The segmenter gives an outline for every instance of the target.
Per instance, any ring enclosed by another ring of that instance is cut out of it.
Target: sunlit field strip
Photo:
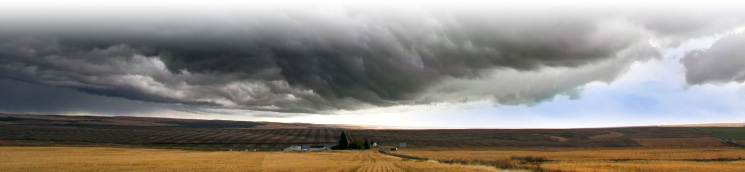
[[[733,148],[703,148],[699,149],[637,149],[585,150],[567,149],[567,151],[558,151],[561,149],[554,149],[550,151],[415,151],[409,151],[403,150],[395,153],[397,154],[430,159],[449,162],[471,164],[479,164],[518,168],[567,171],[694,171],[745,171],[745,150]],[[531,162],[532,158],[536,162]]]

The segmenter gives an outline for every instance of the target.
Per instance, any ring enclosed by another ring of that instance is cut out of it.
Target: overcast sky
[[[355,3],[325,2],[241,3],[230,2],[198,3],[160,2],[36,2],[23,1],[0,6],[0,112],[13,113],[126,116],[139,116],[378,125],[411,127],[480,128],[565,128],[704,123],[745,122],[745,19],[740,4],[712,1],[679,4],[638,2],[613,2],[601,4],[583,1],[555,3],[534,1],[487,3],[477,1],[388,3],[359,2]]]

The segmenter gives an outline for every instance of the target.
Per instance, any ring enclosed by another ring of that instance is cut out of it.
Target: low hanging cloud
[[[655,32],[665,27],[644,24],[647,18],[636,18],[615,14],[572,13],[495,11],[490,9],[462,10],[431,10],[427,9],[396,11],[352,10],[341,7],[299,9],[298,10],[246,12],[214,12],[221,15],[191,16],[187,18],[154,17],[145,19],[129,18],[96,23],[86,20],[52,24],[54,29],[23,29],[40,27],[42,22],[22,21],[0,32],[0,76],[32,83],[71,88],[88,93],[151,102],[182,104],[200,107],[307,113],[453,101],[491,99],[500,104],[530,104],[569,92],[589,82],[598,81],[610,82],[633,62],[655,56],[657,52],[647,41],[662,34]]]
[[[686,69],[686,79],[689,84],[720,83],[735,82],[741,82],[745,81],[745,52],[742,50],[745,45],[745,34],[741,33],[736,33],[725,36],[717,41],[708,49],[689,52],[681,61],[684,65]]]

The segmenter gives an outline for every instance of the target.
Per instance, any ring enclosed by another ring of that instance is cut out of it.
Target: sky
[[[0,97],[0,112],[10,113],[160,117],[389,126],[407,128],[573,128],[745,122],[745,40],[745,12],[737,8],[740,4],[723,1],[612,1],[600,3],[589,1],[564,1],[560,3],[547,1],[413,1],[405,3],[386,2],[288,1],[269,3],[222,1],[207,3],[124,1],[120,2],[72,1],[66,2],[16,1],[0,7]]]

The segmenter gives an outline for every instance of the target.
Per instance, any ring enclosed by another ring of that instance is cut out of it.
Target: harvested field
[[[419,148],[428,147],[486,148],[491,147],[640,147],[645,146],[635,141],[636,139],[655,138],[689,138],[694,140],[701,138],[715,138],[703,132],[692,128],[646,127],[636,127],[634,128],[608,128],[586,129],[473,129],[451,130],[352,130],[350,135],[354,137],[370,139],[374,140],[385,145],[394,145],[400,142],[407,142],[407,147]],[[698,146],[722,146],[717,142],[705,142]],[[655,146],[648,143],[646,146]]]
[[[146,149],[118,148],[81,148],[59,147],[0,147],[0,171],[383,171],[387,172],[406,171],[500,171],[495,168],[474,166],[450,165],[433,162],[418,162],[382,155],[373,151],[343,151],[294,153],[276,152],[210,152]]]
[[[166,148],[205,149],[217,149],[221,150],[236,149],[248,149],[277,150],[295,144],[333,144],[338,140],[339,134],[345,129],[331,128],[305,129],[247,129],[225,128],[193,128],[171,127],[77,127],[55,126],[11,125],[0,125],[0,141],[16,143],[22,142],[36,142],[31,144],[50,143],[46,146],[61,145],[100,145]],[[392,145],[401,142],[407,142],[408,147],[492,148],[499,147],[659,147],[684,147],[689,146],[700,147],[723,146],[720,142],[700,131],[687,128],[628,128],[612,130],[621,130],[627,133],[619,137],[594,137],[608,129],[554,130],[502,130],[498,129],[490,130],[348,130],[351,138],[374,140],[385,145]],[[668,138],[672,136],[685,136],[681,138]],[[691,132],[686,135],[679,134],[683,132]],[[9,145],[25,145],[23,144],[5,144]],[[638,137],[634,135],[643,135],[645,137]],[[650,134],[644,132],[655,132]]]
[[[542,165],[542,169],[569,171],[576,171],[581,172],[585,171],[592,172],[601,172],[606,171],[610,172],[621,171],[648,171],[653,172],[666,171],[670,172],[689,171],[711,172],[714,171],[741,171],[745,170],[745,161],[706,162],[688,161],[684,162],[676,161],[636,161],[614,162],[563,162],[549,163]]]
[[[723,147],[728,146],[726,143],[716,138],[710,137],[708,138],[646,138],[632,139],[635,141],[645,147],[673,148],[696,147],[706,147],[719,146]]]
[[[36,142],[47,142],[62,145],[70,144],[74,145],[97,144],[106,144],[114,146],[120,146],[124,145],[146,147],[171,148],[229,149],[249,149],[278,150],[293,144],[329,144],[337,141],[342,129],[226,129],[204,128],[163,128],[141,127],[48,127],[26,126],[0,126],[0,140]]]
[[[597,149],[579,150],[569,149],[565,151],[556,150],[548,151],[410,151],[406,150],[395,152],[397,154],[441,161],[471,164],[478,164],[498,166],[502,167],[521,168],[537,170],[580,171],[741,171],[745,170],[745,149],[731,149],[713,148],[711,149]]]
[[[290,123],[278,123],[157,118],[123,117],[52,116],[34,115],[18,115],[0,114],[0,132],[0,143],[6,145],[27,146],[88,145],[118,147],[137,147],[215,150],[231,150],[259,149],[263,151],[280,150],[291,145],[309,144],[314,145],[336,144],[342,131],[347,131],[350,138],[373,140],[384,145],[396,145],[400,142],[407,142],[407,147],[414,148],[441,147],[466,149],[479,148],[522,147],[559,147],[563,148],[574,147],[579,148],[596,147],[684,147],[688,146],[701,147],[723,146],[718,142],[711,141],[712,136],[702,131],[692,128],[650,127],[576,129],[451,129],[417,130],[388,129],[384,130],[364,129],[336,128],[325,125]],[[677,140],[670,143],[664,139]]]

